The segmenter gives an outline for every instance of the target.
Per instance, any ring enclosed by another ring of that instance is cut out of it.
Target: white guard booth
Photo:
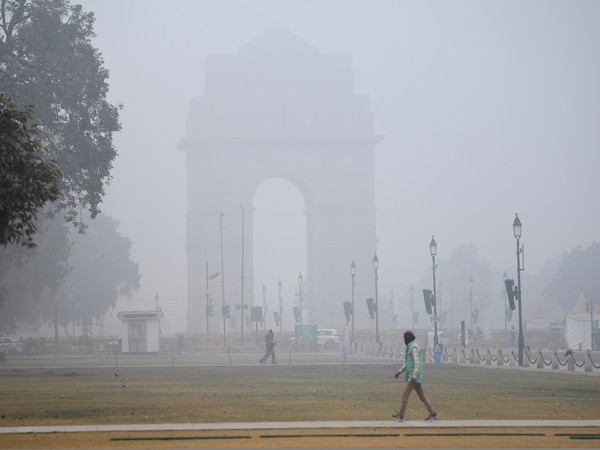
[[[117,316],[122,322],[121,332],[122,348],[122,353],[158,353],[160,350],[160,319],[164,316],[161,310],[153,310],[151,311],[127,311],[119,312]]]

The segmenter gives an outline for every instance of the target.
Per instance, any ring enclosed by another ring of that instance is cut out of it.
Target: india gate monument
[[[253,300],[259,305],[263,302],[256,293],[262,286],[253,286],[253,199],[259,185],[266,180],[277,178],[287,180],[299,190],[305,202],[307,272],[304,276],[302,323],[345,326],[343,302],[351,300],[350,264],[355,261],[357,273],[355,288],[355,327],[373,327],[364,300],[374,295],[373,257],[377,249],[374,192],[374,150],[381,137],[373,133],[373,118],[368,95],[354,93],[352,55],[347,53],[324,53],[283,27],[267,30],[244,46],[235,54],[209,56],[205,65],[204,95],[191,99],[186,134],[178,146],[187,154],[187,219],[188,333],[203,334],[209,325],[211,333],[222,333],[223,319],[221,309],[223,293],[226,304],[233,304],[233,291],[249,306],[246,313],[249,317]],[[220,272],[222,261],[225,275],[224,290],[219,277],[211,282],[207,291],[207,266],[213,272]],[[207,320],[206,303],[209,295],[214,305],[214,316]],[[288,300],[284,306],[286,318],[293,317],[292,305]],[[245,213],[244,231],[239,219],[241,205]],[[232,316],[241,313],[232,306]]]

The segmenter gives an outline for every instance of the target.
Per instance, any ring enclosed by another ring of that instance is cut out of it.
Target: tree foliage
[[[33,236],[37,229],[35,220],[38,212],[47,202],[53,202],[58,199],[61,174],[54,161],[48,159],[37,137],[36,127],[31,124],[32,114],[31,107],[20,111],[13,102],[0,93],[0,244],[6,247],[7,244],[20,244],[34,248]]]
[[[58,322],[64,329],[66,323],[74,322],[83,323],[84,334],[88,332],[93,320],[113,307],[120,296],[131,296],[133,292],[139,288],[140,277],[137,264],[130,259],[131,241],[118,232],[118,222],[100,213],[88,226],[84,235],[75,232],[70,235],[73,242],[69,264],[72,268],[56,294],[43,304],[42,315],[48,322],[55,322],[58,318]]]
[[[567,311],[572,308],[582,293],[588,299],[592,299],[597,300],[600,296],[600,244],[594,243],[585,249],[580,246],[574,249],[569,253],[565,253],[562,258],[561,264],[554,279],[545,286],[544,293],[544,299],[556,302]]]
[[[81,209],[89,209],[93,219],[98,213],[105,186],[111,179],[110,173],[116,153],[113,143],[113,133],[120,130],[118,107],[111,105],[106,98],[108,90],[108,70],[104,68],[101,54],[92,44],[94,15],[83,11],[81,5],[70,5],[69,0],[1,0],[0,5],[0,88],[19,105],[35,105],[34,117],[38,126],[42,143],[62,171],[60,206],[64,208],[67,221],[82,225],[79,216]]]
[[[58,217],[54,220],[44,220],[38,227],[37,246],[34,250],[23,246],[9,246],[0,249],[0,333],[13,333],[20,324],[32,324],[41,323],[39,310],[40,300],[53,295],[64,281],[71,270],[69,263],[71,248],[69,237],[69,228],[62,218]]]

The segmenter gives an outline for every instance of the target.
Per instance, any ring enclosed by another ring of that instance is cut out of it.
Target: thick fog
[[[204,66],[209,55],[236,54],[242,46],[271,27],[284,27],[324,53],[350,53],[353,59],[355,93],[369,95],[376,133],[384,138],[375,148],[375,193],[380,295],[387,296],[393,288],[396,301],[405,305],[408,288],[413,285],[417,293],[430,282],[431,259],[428,243],[435,234],[440,262],[457,246],[471,243],[495,271],[505,271],[516,278],[515,247],[512,224],[517,211],[522,222],[527,274],[534,274],[546,261],[574,248],[600,240],[600,176],[600,3],[593,1],[411,2],[399,1],[314,1],[84,0],[83,8],[96,14],[96,43],[110,72],[110,102],[124,104],[121,113],[122,130],[115,139],[119,153],[102,211],[120,222],[120,232],[132,240],[132,258],[140,263],[141,288],[129,302],[153,302],[157,293],[167,318],[168,332],[184,331],[187,293],[186,242],[186,155],[177,145],[185,135],[190,99],[204,94]],[[293,298],[299,271],[306,273],[306,228],[303,214],[304,200],[297,188],[287,181],[272,179],[260,186],[254,198],[254,297],[265,283],[272,310],[276,301],[276,282],[281,278],[286,299]],[[342,261],[348,268],[348,298],[350,294],[350,261]],[[415,310],[423,310],[421,296],[416,298]],[[241,222],[241,214],[223,219]],[[356,277],[373,277],[372,270]]]

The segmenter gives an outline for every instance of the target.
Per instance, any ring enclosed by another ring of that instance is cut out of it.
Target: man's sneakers
[[[403,422],[403,416],[398,412],[394,412],[389,415],[393,418],[393,419],[399,422]]]
[[[438,414],[434,411],[429,414],[429,416],[424,420],[428,422],[429,422],[437,420],[439,418]]]

